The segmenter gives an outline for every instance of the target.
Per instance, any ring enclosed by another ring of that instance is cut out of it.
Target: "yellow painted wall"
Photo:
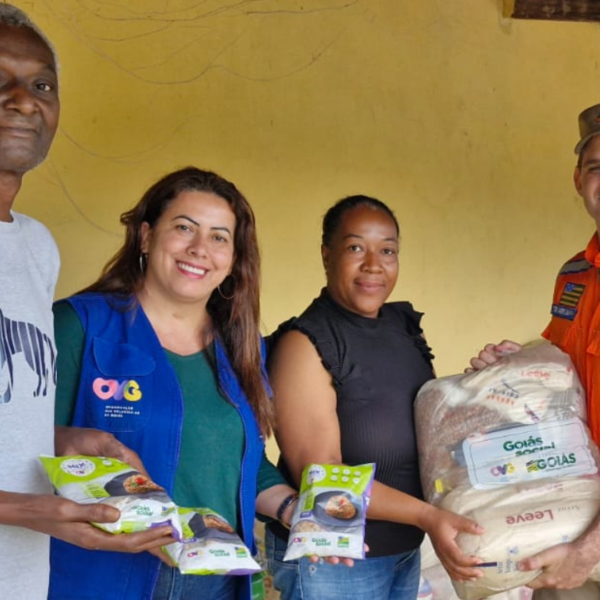
[[[585,244],[594,229],[571,185],[577,112],[600,100],[598,84],[600,44],[597,25],[508,20],[502,17],[502,0],[204,0],[14,0],[35,19],[56,44],[62,63],[62,120],[50,158],[27,179],[15,208],[39,218],[49,225],[61,248],[63,267],[57,294],[64,296],[90,282],[121,241],[118,218],[161,174],[189,164],[213,169],[237,183],[255,207],[264,262],[263,315],[265,333],[304,308],[323,283],[319,254],[320,220],[327,207],[345,194],[362,193],[377,196],[394,208],[402,226],[401,276],[393,299],[409,299],[426,314],[423,325],[436,354],[439,375],[462,370],[468,359],[484,342],[505,337],[526,341],[537,336],[547,321],[554,275],[563,261]]]

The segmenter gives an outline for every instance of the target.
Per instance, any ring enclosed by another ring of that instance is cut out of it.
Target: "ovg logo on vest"
[[[100,399],[106,401],[111,399],[116,401],[125,400],[131,402],[138,402],[142,397],[142,393],[139,384],[134,380],[128,380],[120,381],[113,379],[96,378],[92,385],[93,393]]]

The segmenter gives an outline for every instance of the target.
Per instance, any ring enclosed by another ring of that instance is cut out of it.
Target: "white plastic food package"
[[[306,556],[328,557],[333,556],[360,559],[365,557],[364,542],[366,514],[376,466],[371,463],[358,466],[310,464],[303,470],[299,500],[293,515],[287,550],[283,560],[291,560]]]
[[[85,456],[83,455],[57,457],[41,456],[40,460],[57,493],[61,496],[78,503],[106,503],[122,511],[117,522],[92,524],[110,533],[132,533],[166,525],[172,525],[174,539],[181,539],[182,529],[176,506],[164,489],[128,465],[114,458]]]
[[[182,574],[209,575],[218,574],[239,575],[255,573],[262,570],[259,564],[252,558],[250,550],[244,544],[230,524],[220,515],[208,508],[185,508],[180,507],[179,512],[183,530],[184,540],[165,546],[164,550],[178,567]]]

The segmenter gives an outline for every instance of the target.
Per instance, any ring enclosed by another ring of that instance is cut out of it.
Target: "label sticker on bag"
[[[464,440],[462,447],[471,485],[476,489],[487,489],[509,484],[551,477],[579,476],[595,474],[598,470],[588,445],[588,437],[583,423],[577,418],[567,420],[547,421],[531,425],[518,426],[470,436]]]

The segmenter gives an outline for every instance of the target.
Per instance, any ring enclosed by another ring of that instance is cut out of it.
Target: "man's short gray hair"
[[[0,2],[0,25],[4,25],[14,27],[24,27],[33,30],[49,48],[53,56],[56,68],[58,71],[58,58],[54,46],[47,37],[36,24],[32,22],[25,12],[18,8],[8,3]]]

